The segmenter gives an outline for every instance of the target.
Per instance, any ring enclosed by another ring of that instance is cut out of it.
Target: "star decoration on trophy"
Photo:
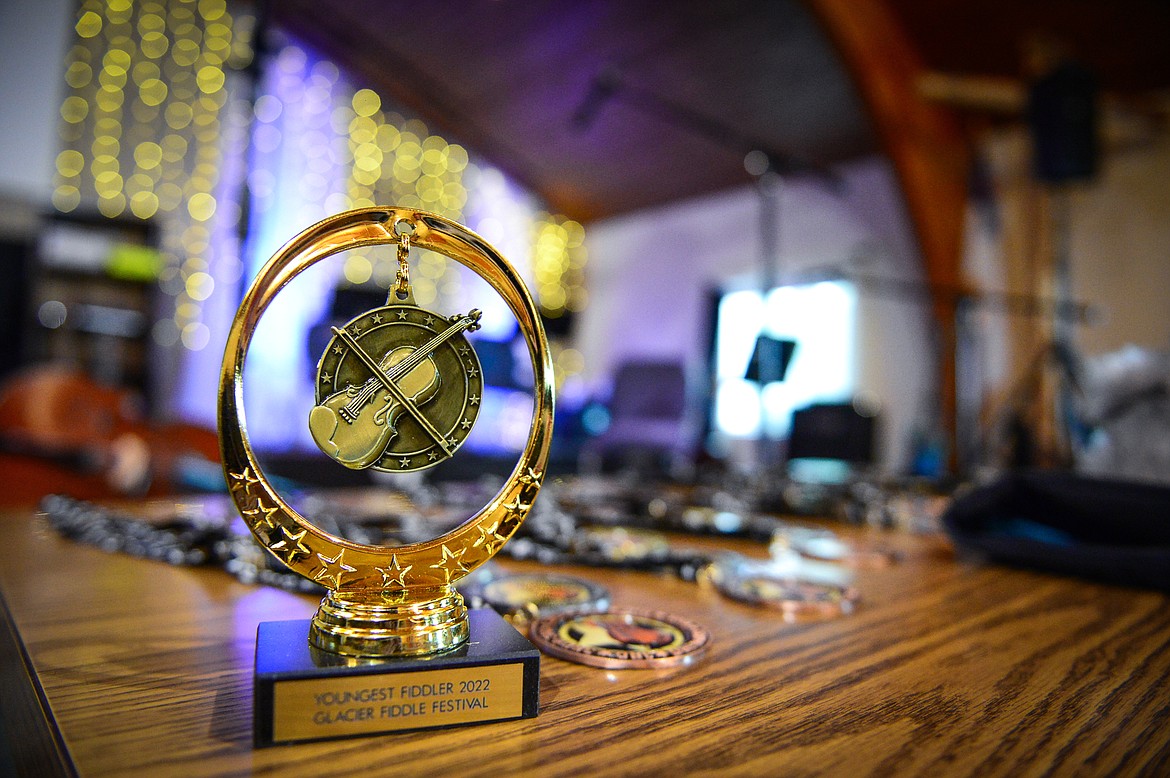
[[[376,567],[375,569],[383,575],[383,585],[391,584],[397,587],[405,587],[406,576],[414,566],[410,565],[401,566],[395,553],[391,557],[391,564],[385,567]]]

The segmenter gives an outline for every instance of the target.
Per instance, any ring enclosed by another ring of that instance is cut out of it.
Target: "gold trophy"
[[[553,419],[553,379],[548,344],[532,298],[514,268],[480,236],[444,217],[414,209],[375,207],[341,213],[308,228],[275,253],[253,281],[233,321],[226,345],[219,391],[219,434],[227,483],[236,507],[258,541],[290,569],[325,586],[328,591],[312,621],[264,622],[258,628],[255,683],[255,739],[258,745],[536,716],[540,652],[491,610],[468,611],[453,584],[489,560],[509,539],[524,520],[540,488],[550,448]],[[345,467],[403,473],[431,467],[452,457],[476,422],[483,386],[479,362],[465,334],[479,327],[480,312],[446,316],[416,306],[409,281],[409,257],[412,246],[436,251],[472,269],[502,297],[516,317],[527,344],[534,375],[534,407],[530,433],[517,465],[495,497],[459,526],[434,540],[397,547],[363,545],[333,536],[299,514],[271,487],[250,445],[243,415],[243,366],[257,322],[280,290],[311,265],[342,250],[378,244],[396,244],[400,271],[384,306],[366,312],[334,331],[317,368],[315,404],[308,419],[311,436],[325,454]]]

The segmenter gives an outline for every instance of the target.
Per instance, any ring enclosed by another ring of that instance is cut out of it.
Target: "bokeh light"
[[[224,207],[216,198],[222,154],[223,109],[227,101],[229,69],[250,62],[250,17],[242,16],[239,25],[249,40],[236,40],[236,23],[223,0],[143,0],[84,0],[77,14],[75,42],[69,53],[63,77],[68,90],[61,106],[63,151],[57,156],[53,206],[66,213],[84,205],[108,217],[130,216],[144,220],[164,219],[161,252],[166,261],[159,278],[159,287],[174,298],[173,326],[156,326],[154,336],[160,346],[181,343],[188,348],[203,349],[211,331],[200,322],[203,305],[217,288],[206,257],[184,250],[185,225],[213,222],[218,211],[233,229],[239,219],[239,207]],[[239,271],[239,257],[224,258],[223,262]],[[212,251],[204,234],[200,254]]]
[[[544,316],[567,316],[585,305],[583,228],[571,220],[545,211],[497,170],[470,157],[467,149],[401,112],[376,89],[355,82],[336,65],[293,42],[274,46],[254,71],[244,71],[254,56],[251,6],[216,0],[82,0],[76,16],[76,31],[62,75],[66,90],[60,106],[60,152],[56,158],[52,203],[60,212],[82,211],[155,223],[162,260],[157,286],[169,298],[168,314],[155,323],[151,336],[160,347],[187,349],[184,364],[210,365],[222,351],[222,337],[244,280],[293,232],[328,215],[352,208],[389,204],[424,209],[461,222],[484,234],[529,279]],[[470,270],[444,257],[421,250],[412,253],[411,277],[416,303],[445,311],[484,307]],[[315,293],[325,300],[335,286],[385,289],[394,279],[398,265],[392,246],[349,251],[328,271],[336,274]],[[582,370],[580,354],[559,347],[554,356],[558,381]],[[511,316],[502,300],[498,310],[485,310],[485,323]],[[483,335],[509,337],[513,328],[485,324]],[[321,308],[308,306],[297,315],[319,317]],[[202,384],[190,393],[206,396]]]

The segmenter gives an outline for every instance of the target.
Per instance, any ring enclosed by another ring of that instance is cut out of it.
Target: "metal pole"
[[[760,288],[765,313],[759,335],[768,334],[767,301],[770,292],[778,284],[780,204],[782,181],[780,175],[768,164],[756,177],[756,187],[759,197],[760,265],[761,269]],[[757,462],[760,473],[766,473],[778,460],[775,442],[769,434],[765,391],[769,383],[774,382],[779,374],[778,354],[772,348],[759,348],[760,429],[757,439]]]

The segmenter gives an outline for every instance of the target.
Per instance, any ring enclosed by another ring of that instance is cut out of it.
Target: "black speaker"
[[[1066,61],[1034,81],[1029,90],[1028,117],[1034,147],[1034,171],[1039,180],[1050,183],[1061,183],[1092,178],[1096,173],[1099,150],[1097,120],[1097,82],[1091,71],[1075,63]]]

